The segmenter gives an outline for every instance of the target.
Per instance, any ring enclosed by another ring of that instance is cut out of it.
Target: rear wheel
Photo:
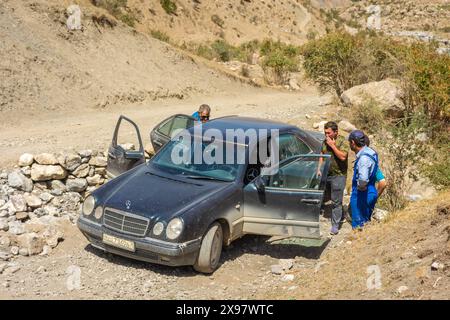
[[[214,272],[217,268],[219,264],[222,249],[223,239],[223,231],[220,223],[215,222],[210,226],[208,230],[203,237],[198,257],[196,262],[194,265],[194,269],[199,272],[206,273],[210,273]]]

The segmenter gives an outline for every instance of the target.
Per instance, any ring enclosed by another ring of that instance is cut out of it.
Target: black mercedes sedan
[[[124,115],[119,118],[108,153],[107,173],[113,178],[85,199],[77,224],[92,246],[111,253],[148,262],[173,266],[192,265],[198,272],[211,273],[218,268],[223,247],[246,234],[312,238],[320,238],[319,216],[329,164],[329,156],[320,154],[321,137],[288,124],[262,119],[233,116],[215,119],[198,126],[189,116],[175,115],[161,122],[149,135],[157,153],[146,163],[143,145],[138,126]],[[117,142],[119,129],[125,122],[134,129],[139,146],[133,150],[127,150]]]

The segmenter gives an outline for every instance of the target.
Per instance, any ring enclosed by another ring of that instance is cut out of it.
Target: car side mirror
[[[262,176],[258,176],[254,181],[255,187],[257,188],[258,192],[264,193],[265,191],[265,182]]]

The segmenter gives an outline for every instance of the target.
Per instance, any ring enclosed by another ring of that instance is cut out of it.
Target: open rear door
[[[244,188],[244,220],[243,229],[244,233],[260,234],[274,236],[291,236],[309,238],[320,238],[319,214],[323,199],[330,158],[329,155],[309,154],[295,156],[285,160],[281,163],[277,174],[269,176],[260,176]],[[317,174],[319,164],[321,175]],[[321,157],[324,161],[320,163]]]
[[[126,117],[121,115],[118,120],[115,129],[112,141],[108,151],[107,164],[107,173],[109,177],[114,177],[140,164],[145,163],[145,156],[144,149],[138,126],[133,121]],[[120,144],[118,140],[119,138],[119,131],[121,136],[124,136],[127,142],[135,141],[136,145],[131,145]],[[126,132],[123,132],[119,129],[125,124],[130,129]]]

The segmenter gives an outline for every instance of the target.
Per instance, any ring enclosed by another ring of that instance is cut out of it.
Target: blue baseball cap
[[[350,132],[348,139],[349,141],[354,140],[352,141],[357,141],[362,143],[362,145],[366,145],[365,140],[366,135],[365,135],[363,131],[359,130],[354,130]]]

